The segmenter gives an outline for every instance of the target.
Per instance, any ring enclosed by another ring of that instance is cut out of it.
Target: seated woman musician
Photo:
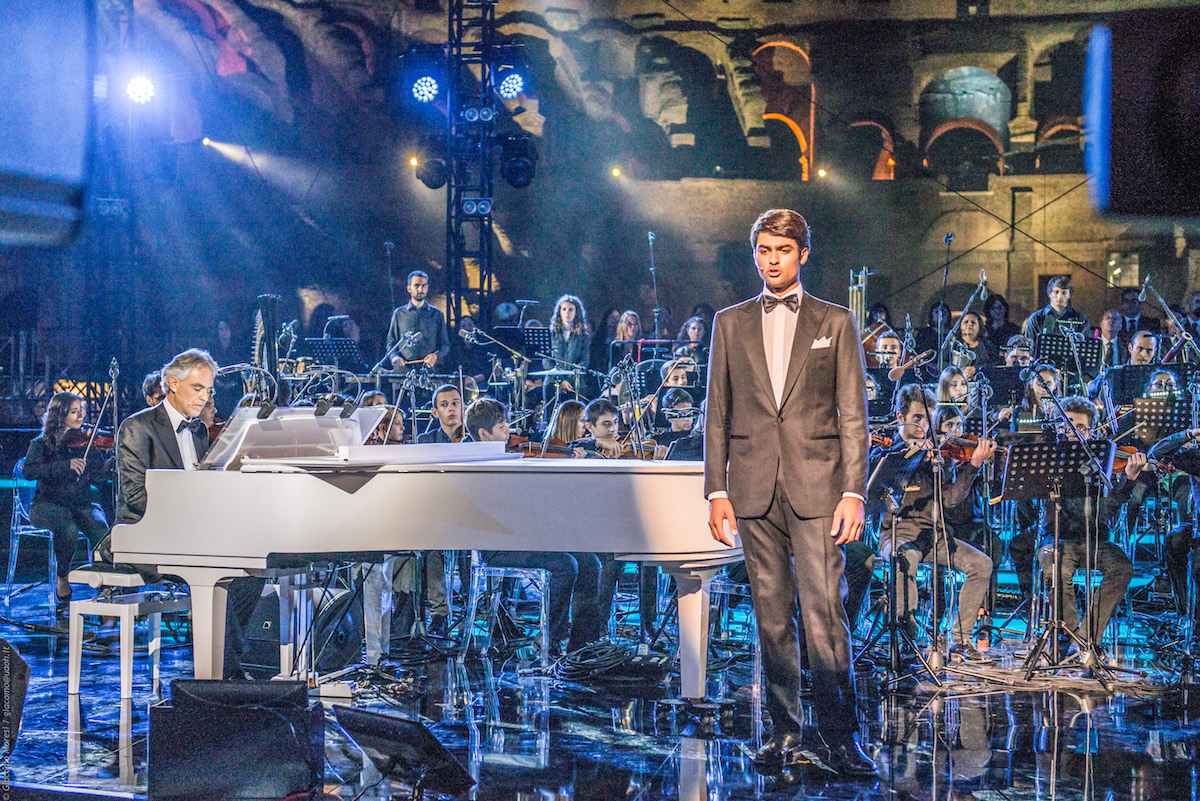
[[[1111,530],[1122,506],[1129,498],[1134,483],[1147,464],[1146,454],[1135,452],[1129,456],[1124,468],[1112,475],[1112,487],[1105,497],[1100,483],[1092,486],[1091,521],[1086,518],[1085,498],[1063,498],[1058,516],[1059,578],[1061,619],[1079,640],[1097,645],[1117,605],[1124,596],[1134,572],[1133,563],[1111,539]],[[1062,405],[1073,426],[1060,422],[1060,432],[1066,441],[1077,441],[1076,430],[1085,442],[1090,440],[1097,415],[1093,401],[1081,396],[1064,398]],[[1076,607],[1073,577],[1076,569],[1087,564],[1089,557],[1102,577],[1100,585],[1091,595],[1091,631],[1082,631]],[[1041,547],[1038,553],[1038,561],[1047,576],[1053,576],[1055,563],[1054,536],[1054,509],[1045,503],[1041,523]]]
[[[915,633],[914,613],[917,595],[916,579],[918,563],[935,563],[966,574],[960,591],[958,619],[953,627],[952,655],[964,661],[990,661],[974,647],[972,632],[986,596],[993,563],[984,553],[946,531],[945,541],[941,538],[935,512],[938,504],[947,509],[964,501],[970,491],[979,468],[995,451],[995,442],[981,439],[971,451],[968,459],[956,466],[951,458],[943,457],[936,467],[933,462],[934,438],[930,436],[931,418],[937,400],[920,384],[909,384],[898,392],[895,410],[899,439],[889,452],[907,460],[918,460],[904,486],[896,489],[898,509],[885,512],[880,535],[880,552],[885,559],[892,558],[892,523],[895,519],[895,543],[894,564],[900,575],[897,612],[902,622]],[[883,458],[884,450],[877,448],[872,451],[873,460]],[[941,487],[941,498],[934,497],[939,483]],[[935,481],[935,470],[940,472],[941,482]]]
[[[90,433],[83,429],[86,412],[86,400],[73,392],[57,392],[50,400],[43,418],[42,432],[30,443],[24,462],[24,477],[38,481],[28,518],[32,524],[50,531],[57,564],[57,610],[61,615],[68,607],[73,592],[67,578],[81,532],[93,550],[109,530],[103,508],[95,499],[95,486],[102,481],[106,472],[105,460],[94,441],[89,449]]]
[[[676,346],[674,350],[674,357],[687,356],[698,362],[707,360],[708,356],[707,335],[707,327],[703,318],[698,316],[694,316],[686,320],[675,338],[683,343]]]

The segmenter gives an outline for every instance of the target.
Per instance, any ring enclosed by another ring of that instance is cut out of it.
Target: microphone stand
[[[937,315],[937,335],[939,343],[943,341],[944,313],[945,302],[951,247],[951,243],[954,238],[953,232],[948,232],[943,238],[946,248],[946,256],[944,265],[940,299]],[[945,365],[941,349],[943,345],[939,344],[938,373],[945,369]]]
[[[1192,353],[1200,362],[1200,347],[1196,343],[1193,337],[1157,291],[1149,281],[1146,282],[1145,288],[1151,292],[1162,308],[1174,327],[1179,332],[1179,338],[1183,343],[1183,347],[1186,351],[1189,347]]]
[[[655,337],[656,339],[662,335],[661,326],[661,306],[660,308],[657,286],[654,252],[654,245],[655,235],[653,231],[649,231],[648,236],[650,263],[650,269],[655,305],[653,312]]]
[[[393,241],[385,241],[384,246],[386,250],[387,256],[386,260],[387,264],[388,281],[390,302],[391,304],[390,308],[396,309],[395,288],[393,270],[392,254],[394,246]]]
[[[526,398],[525,377],[528,367],[532,360],[523,354],[507,345],[481,329],[477,328],[467,341],[477,343],[480,336],[488,343],[496,345],[509,353],[513,359],[514,371],[516,375],[515,385],[516,403],[521,410],[525,409]]]
[[[946,366],[943,360],[944,356],[948,355],[950,342],[960,326],[964,315],[970,310],[972,304],[985,288],[982,280],[981,280],[963,308],[958,319],[947,333],[944,339],[941,338],[941,317],[939,313],[939,374]],[[949,245],[947,241],[947,260],[949,257]],[[945,285],[943,281],[943,298],[944,298]]]

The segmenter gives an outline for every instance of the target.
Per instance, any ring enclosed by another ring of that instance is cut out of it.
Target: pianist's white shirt
[[[194,437],[190,429],[185,428],[181,431],[178,430],[181,422],[188,421],[170,402],[164,399],[161,403],[165,407],[169,417],[171,426],[175,433],[185,470],[195,470],[198,462]]]

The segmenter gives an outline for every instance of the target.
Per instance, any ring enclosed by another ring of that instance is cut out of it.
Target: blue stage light
[[[524,77],[518,72],[514,71],[509,71],[502,79],[497,89],[499,96],[506,100],[514,100],[524,91],[525,85]]]
[[[143,75],[137,75],[130,80],[127,86],[127,95],[134,103],[141,104],[145,104],[151,101],[155,95],[155,88],[153,83],[150,79]]]
[[[412,85],[412,95],[418,102],[425,103],[432,102],[438,95],[440,87],[436,79],[429,75],[425,75],[417,78]]]

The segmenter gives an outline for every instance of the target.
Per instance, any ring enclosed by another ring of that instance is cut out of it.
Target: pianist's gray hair
[[[164,394],[169,391],[169,379],[173,377],[181,381],[194,369],[198,367],[205,367],[212,371],[215,376],[219,369],[218,364],[206,350],[196,348],[192,348],[177,355],[161,369],[161,384]]]

